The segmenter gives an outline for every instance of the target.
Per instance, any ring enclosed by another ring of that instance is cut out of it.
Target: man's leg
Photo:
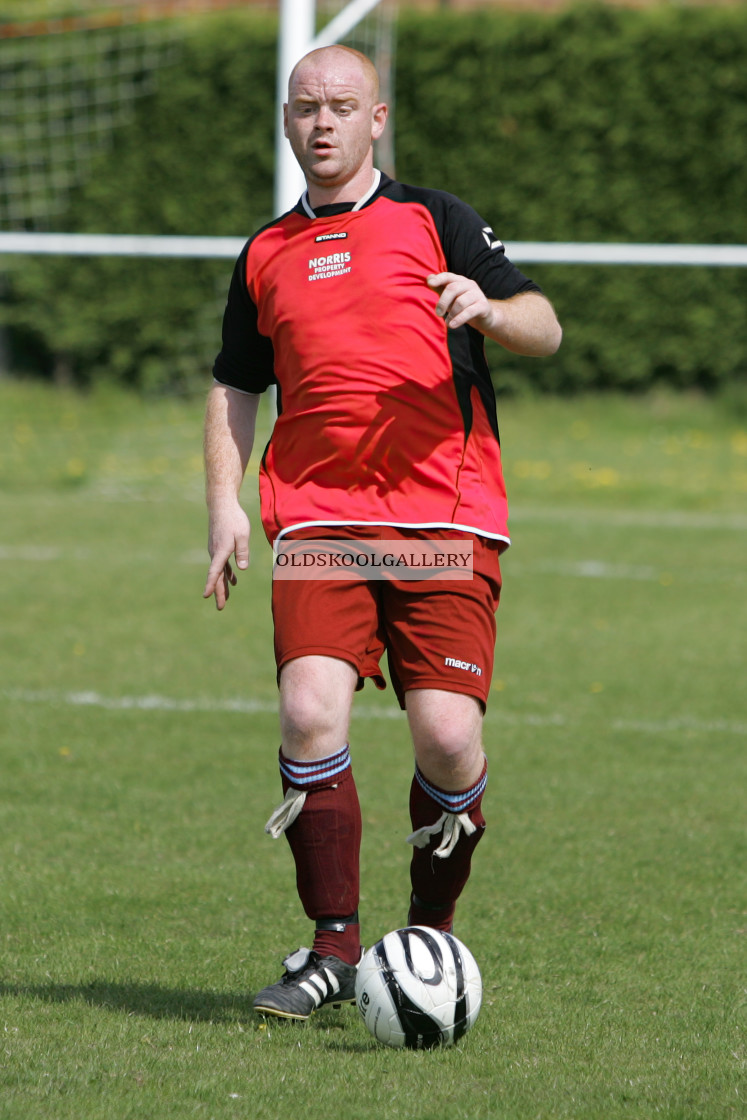
[[[335,658],[314,655],[295,658],[284,665],[280,677],[280,714],[282,737],[279,763],[285,800],[268,821],[267,829],[273,836],[286,835],[295,861],[298,893],[307,916],[316,923],[312,951],[300,950],[285,959],[286,972],[281,980],[258,993],[253,1004],[261,1013],[295,1019],[306,1019],[320,1004],[349,1001],[354,998],[355,967],[360,959],[360,935],[357,912],[359,892],[360,807],[350,764],[347,739],[350,711],[358,674],[351,664]]]
[[[469,877],[472,854],[484,831],[485,821],[481,811],[481,802],[487,779],[487,766],[482,744],[482,708],[478,700],[470,695],[433,689],[412,689],[406,693],[406,707],[415,751],[416,771],[411,787],[410,812],[413,826],[411,872],[412,893],[409,922],[449,931],[452,927],[456,903]]]
[[[293,659],[283,667],[280,677],[280,718],[282,738],[280,766],[284,794],[296,790],[304,797],[301,810],[285,832],[295,860],[298,893],[306,913],[316,924],[313,948],[323,956],[332,954],[353,965],[360,958],[360,937],[357,914],[359,894],[359,855],[361,835],[361,814],[348,751],[348,733],[352,700],[358,680],[357,670],[347,662],[326,656],[306,656]]]

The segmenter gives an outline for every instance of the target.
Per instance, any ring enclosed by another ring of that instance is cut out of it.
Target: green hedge
[[[569,240],[746,243],[745,172],[747,155],[747,12],[743,7],[683,8],[666,6],[640,11],[594,6],[558,13],[401,14],[398,24],[395,129],[397,175],[404,180],[451,190],[473,204],[504,240]],[[247,16],[189,21],[180,61],[95,166],[89,179],[71,201],[67,230],[246,235],[271,216],[275,27],[266,17]],[[747,271],[735,269],[559,266],[527,266],[555,303],[566,332],[559,355],[537,363],[490,348],[499,389],[530,385],[557,392],[602,387],[641,389],[658,383],[715,388],[743,376],[747,363]],[[230,268],[229,262],[162,262],[50,258],[14,264],[6,310],[18,354],[81,382],[104,376],[148,388],[195,384],[203,380],[219,341],[220,320]]]
[[[747,11],[743,9],[687,9],[664,7],[635,11],[596,6],[571,10],[557,17],[485,13],[473,18],[403,19],[397,47],[403,64],[397,74],[397,157],[399,174],[422,182],[438,182],[474,203],[504,240],[746,243],[745,169],[747,160]],[[747,270],[532,266],[527,269],[553,299],[565,329],[565,341],[557,357],[536,363],[492,353],[498,385],[533,384],[564,391],[594,387],[643,388],[658,382],[713,388],[747,371]]]

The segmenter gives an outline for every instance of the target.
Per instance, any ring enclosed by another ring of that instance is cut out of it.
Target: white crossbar
[[[245,238],[132,235],[0,232],[0,255],[23,254],[40,254],[177,258],[236,259],[245,242]],[[512,261],[522,263],[726,267],[747,267],[747,245],[649,244],[549,242],[517,242],[506,243],[506,251]]]
[[[0,254],[50,254],[69,255],[204,258],[236,258],[245,242],[246,238],[131,235],[0,232]]]
[[[747,267],[747,245],[656,244],[612,243],[512,242],[505,247],[511,260],[532,263],[595,264],[608,265],[701,266],[714,267]]]

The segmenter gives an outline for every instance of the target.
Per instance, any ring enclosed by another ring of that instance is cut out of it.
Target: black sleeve
[[[222,348],[214,363],[213,374],[215,380],[232,388],[251,393],[262,393],[275,382],[274,367],[274,353],[271,339],[259,333],[257,308],[249,295],[245,279],[248,244],[237,260],[229,288],[222,329]]]
[[[527,291],[541,292],[540,287],[524,275],[506,256],[503,244],[495,235],[491,227],[469,206],[453,195],[441,195],[443,225],[440,231],[449,271],[468,277],[476,282],[489,299],[506,299]]]

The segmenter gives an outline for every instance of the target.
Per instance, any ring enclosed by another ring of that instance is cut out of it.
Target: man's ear
[[[388,117],[388,106],[384,103],[379,103],[373,107],[372,116],[372,138],[375,140],[379,139],[383,133]]]

